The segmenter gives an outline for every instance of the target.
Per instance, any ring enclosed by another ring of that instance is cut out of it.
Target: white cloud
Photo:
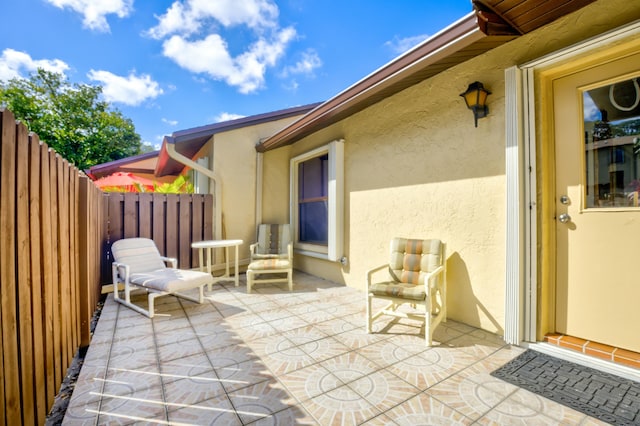
[[[164,118],[161,119],[162,122],[167,124],[171,126],[175,126],[179,123],[178,122],[177,120],[172,120]]]
[[[201,40],[191,41],[179,35],[174,35],[163,43],[163,54],[174,61],[183,68],[196,73],[204,73],[217,80],[224,80],[227,84],[238,87],[241,93],[250,93],[263,86],[266,68],[274,66],[279,58],[283,56],[286,47],[296,34],[294,28],[286,28],[276,33],[272,39],[260,38],[243,53],[235,58],[231,57],[227,44],[219,34],[212,34]]]
[[[593,100],[590,96],[586,90],[583,95],[583,99],[584,107],[583,105],[584,115],[584,119],[591,121],[596,121],[601,119],[601,114],[599,109]]]
[[[390,41],[385,42],[385,46],[389,47],[395,54],[401,54],[407,51],[426,40],[430,35],[422,34],[424,35],[420,35],[402,38],[394,37],[394,39]]]
[[[313,75],[314,70],[322,66],[322,62],[316,51],[312,49],[308,49],[308,50],[302,53],[302,57],[295,65],[287,67],[283,72],[284,77],[285,76],[297,74],[302,74]]]
[[[216,122],[223,122],[237,119],[245,117],[244,115],[235,114],[226,112],[222,112],[215,117],[213,121]]]
[[[240,92],[245,94],[253,92],[263,87],[267,69],[274,66],[283,55],[288,45],[297,36],[294,27],[280,28],[278,24],[279,9],[273,0],[175,0],[162,16],[157,16],[158,24],[147,31],[146,35],[163,41],[163,54],[181,67],[196,74],[203,74],[214,80],[223,81],[227,84],[238,88]],[[217,30],[221,27],[229,28],[244,26],[254,35],[255,40],[243,48],[235,46],[230,48],[227,42]]]
[[[245,25],[254,30],[277,27],[277,20],[279,12],[277,6],[269,0],[188,0],[184,1],[175,1],[167,10],[165,14],[157,17],[158,25],[148,30],[147,34],[153,38],[160,39],[173,34],[179,34],[185,36],[197,33],[207,22],[214,21],[226,27]]]
[[[7,48],[2,53],[0,57],[0,80],[7,81],[13,78],[24,77],[23,72],[27,74],[35,71],[39,68],[52,72],[63,74],[70,68],[65,62],[59,59],[48,60],[48,59],[33,60],[30,55],[25,52],[17,51],[13,49]]]
[[[103,94],[106,101],[110,102],[121,103],[133,106],[139,105],[146,100],[155,98],[163,93],[157,82],[153,81],[149,75],[145,74],[138,76],[131,74],[126,77],[119,76],[107,71],[101,70],[92,70],[86,75],[92,80],[100,82],[103,88]]]
[[[79,14],[83,15],[83,26],[89,29],[104,32],[109,32],[110,28],[105,17],[110,14],[114,14],[121,18],[128,16],[133,9],[133,0],[44,0],[61,9],[68,8]]]

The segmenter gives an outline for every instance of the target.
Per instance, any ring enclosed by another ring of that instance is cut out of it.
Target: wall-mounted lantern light
[[[487,96],[491,94],[491,92],[485,89],[481,82],[476,81],[476,82],[470,84],[465,92],[459,95],[464,98],[467,107],[473,111],[475,127],[477,127],[477,122],[478,118],[482,118],[488,116],[488,108],[486,105]]]

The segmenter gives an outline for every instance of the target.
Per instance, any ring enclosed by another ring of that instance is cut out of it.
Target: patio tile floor
[[[499,337],[452,320],[440,325],[435,334],[436,346],[425,347],[418,322],[381,318],[373,326],[381,333],[365,334],[365,297],[363,292],[297,272],[294,276],[294,292],[288,292],[285,285],[257,286],[249,296],[244,286],[234,287],[232,282],[219,284],[206,294],[207,301],[200,305],[170,296],[156,299],[156,318],[149,319],[115,302],[110,294],[105,304],[67,410],[63,425],[119,424],[244,425],[306,425],[523,424],[603,424],[597,420],[492,377],[489,373],[523,352],[522,348],[505,345]],[[136,302],[144,305],[146,298],[141,293]]]

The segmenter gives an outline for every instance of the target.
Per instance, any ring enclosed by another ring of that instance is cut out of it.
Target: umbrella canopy
[[[152,180],[133,175],[132,173],[117,172],[111,175],[98,179],[93,183],[101,189],[106,188],[116,188],[128,192],[140,192],[140,187],[147,191],[152,191],[154,187],[154,183]]]

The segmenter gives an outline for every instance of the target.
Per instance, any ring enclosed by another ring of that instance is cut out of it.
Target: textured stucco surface
[[[281,164],[286,149],[290,158],[339,138],[345,139],[345,233],[344,254],[350,260],[347,266],[303,256],[296,256],[295,265],[299,269],[364,290],[366,270],[386,262],[389,240],[395,236],[442,239],[448,246],[448,313],[451,318],[500,334],[504,331],[505,263],[505,153],[504,69],[529,61],[640,17],[638,2],[603,0],[544,28],[460,65],[412,87],[336,124],[315,133],[292,146],[275,150],[272,156]],[[474,129],[472,116],[458,95],[474,80],[481,80],[492,92],[488,99],[490,116],[480,120]],[[288,192],[288,181],[279,189],[272,185],[269,191]]]
[[[278,131],[298,117],[285,118],[216,134],[210,148],[212,152],[214,170],[220,179],[222,198],[222,237],[229,239],[241,239],[245,242],[239,249],[239,258],[245,260],[249,258],[249,244],[255,242],[256,234],[256,225],[262,220],[256,217],[257,155],[255,145],[262,139]],[[279,170],[288,183],[288,169]],[[288,190],[279,202],[288,203]],[[279,219],[286,220],[287,215]]]

